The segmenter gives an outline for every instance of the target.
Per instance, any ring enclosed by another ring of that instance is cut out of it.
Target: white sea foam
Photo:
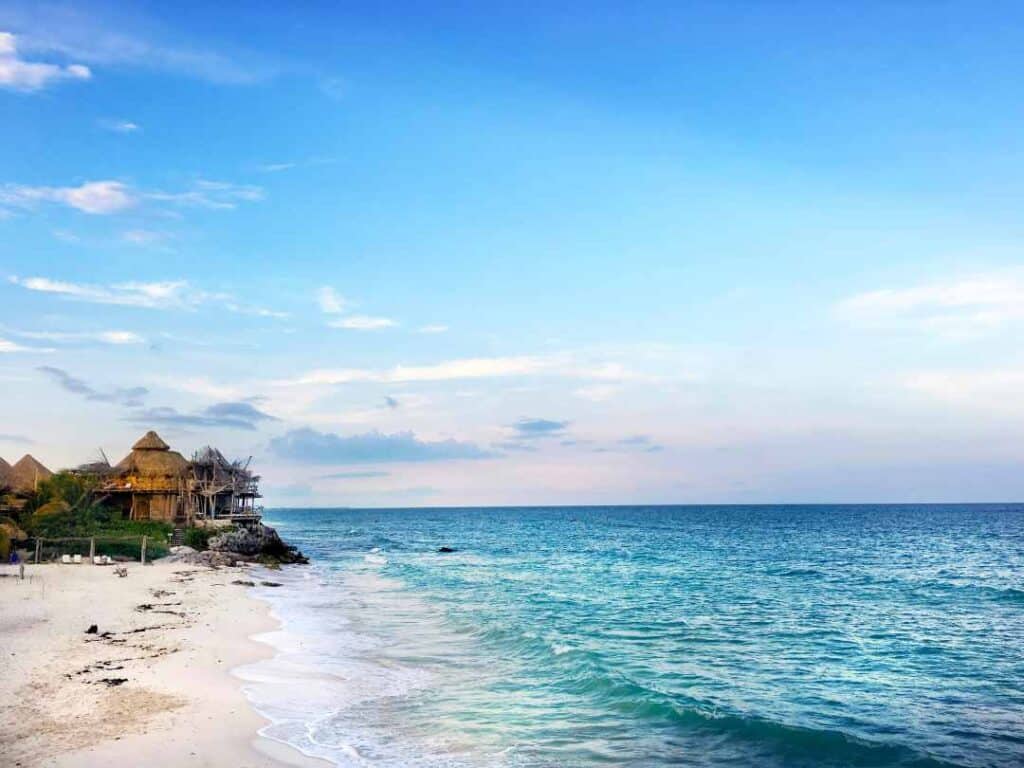
[[[323,758],[339,766],[457,766],[470,764],[450,753],[443,733],[401,735],[401,725],[390,718],[392,702],[402,702],[431,690],[439,683],[438,676],[425,666],[404,660],[399,641],[412,635],[424,643],[426,657],[449,644],[435,610],[403,589],[400,583],[381,574],[379,567],[365,567],[334,573],[314,568],[289,569],[274,577],[283,587],[258,593],[270,602],[282,628],[257,637],[277,650],[273,658],[237,669],[234,673],[245,681],[244,690],[252,705],[272,722],[260,731],[266,737],[289,744],[307,755]],[[366,626],[365,618],[374,617],[374,626]]]

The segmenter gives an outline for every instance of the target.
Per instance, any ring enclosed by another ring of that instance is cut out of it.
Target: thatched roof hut
[[[20,492],[29,492],[35,490],[39,482],[52,477],[53,473],[30,454],[26,454],[9,470],[8,474],[10,487],[14,490]]]
[[[11,465],[0,456],[0,489],[8,487],[10,482],[9,477],[11,469]]]
[[[149,431],[133,445],[131,453],[115,466],[114,470],[119,473],[140,476],[180,477],[184,475],[188,468],[188,462],[180,453],[170,450],[169,445],[162,440],[156,432]]]

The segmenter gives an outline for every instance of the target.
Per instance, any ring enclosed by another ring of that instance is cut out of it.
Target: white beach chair
[[[72,560],[71,561],[71,556],[67,554],[65,554],[61,556],[61,563],[64,564],[71,564]]]
[[[74,554],[72,558],[73,563],[77,565],[82,563],[82,559],[83,561],[82,555],[78,554]]]
[[[93,561],[94,565],[103,565],[103,556],[98,555],[93,557]]]

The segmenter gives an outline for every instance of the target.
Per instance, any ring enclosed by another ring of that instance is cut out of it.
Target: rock
[[[189,553],[173,554],[161,559],[161,562],[186,564],[191,565],[198,565],[216,568],[234,566],[241,562],[254,559],[252,557],[235,552],[214,551],[194,552]]]
[[[195,549],[186,545],[181,545],[177,546],[173,546],[169,548],[169,552],[173,555],[184,554],[192,554],[198,552]]]
[[[261,581],[260,584],[267,587],[279,587],[283,585],[280,583],[269,581]]]
[[[274,528],[260,524],[250,528],[236,528],[210,538],[208,545],[210,550],[219,552],[228,551],[250,559],[257,558],[282,563],[308,563],[308,559],[295,548],[284,543]]]
[[[233,580],[231,583],[234,585],[238,585],[251,587],[255,586],[255,582],[247,580],[242,580]]]
[[[459,550],[446,546],[442,546],[436,550],[440,553],[454,553]]]
[[[97,634],[98,632],[98,625],[94,624],[87,629],[85,633],[88,634]]]

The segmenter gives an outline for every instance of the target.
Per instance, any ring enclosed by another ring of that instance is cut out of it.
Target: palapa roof
[[[0,456],[0,488],[6,487],[9,482],[9,474],[11,470],[11,465]]]
[[[35,490],[38,481],[47,479],[54,474],[30,454],[26,454],[8,471],[8,479],[11,488],[17,491],[30,491]]]
[[[114,469],[125,474],[145,476],[176,476],[184,474],[189,464],[180,453],[170,450],[169,445],[162,440],[156,432],[149,431],[133,445],[133,451],[116,465]]]
[[[155,431],[150,430],[131,446],[133,450],[155,450],[164,451],[169,450],[169,445],[161,439]]]

